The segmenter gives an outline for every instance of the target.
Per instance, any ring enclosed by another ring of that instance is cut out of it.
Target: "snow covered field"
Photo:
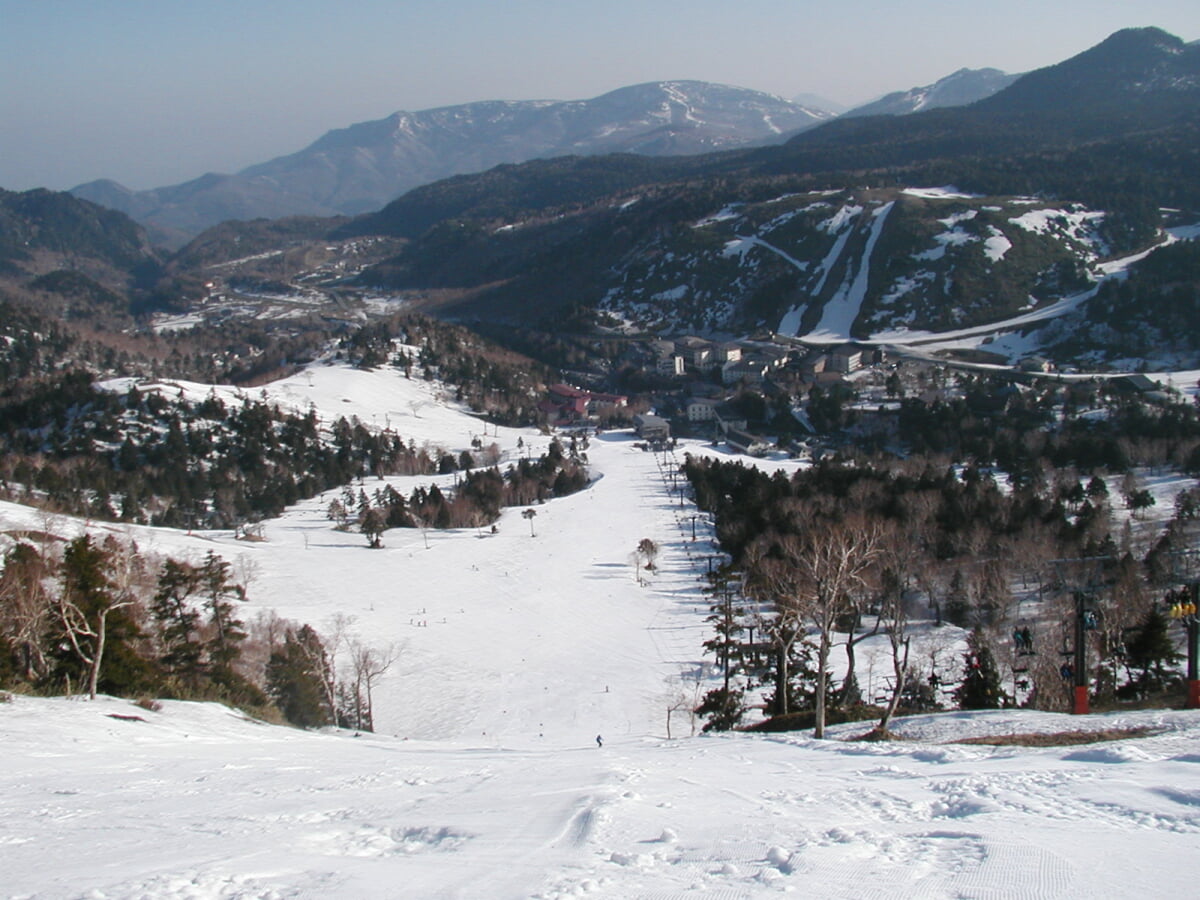
[[[266,608],[322,628],[336,612],[354,617],[354,630],[368,643],[399,646],[401,656],[376,689],[376,734],[308,733],[256,723],[220,706],[168,702],[156,713],[122,700],[16,699],[0,706],[0,896],[50,898],[528,898],[750,898],[790,892],[815,897],[1192,897],[1200,832],[1200,713],[1174,712],[1080,718],[1029,712],[950,714],[899,720],[895,727],[912,741],[880,745],[845,741],[868,726],[841,726],[823,743],[801,736],[690,736],[686,713],[675,712],[667,739],[667,709],[695,696],[709,630],[700,579],[713,552],[708,524],[672,487],[672,460],[637,449],[630,434],[617,432],[590,440],[591,489],[538,507],[531,522],[508,509],[496,533],[389,531],[381,551],[368,550],[361,535],[335,532],[323,511],[332,495],[302,503],[265,526],[263,543],[236,542],[232,536],[110,526],[149,552],[200,558],[212,548],[250,577],[247,619]],[[290,405],[314,404],[324,418],[351,412],[414,439],[461,451],[483,427],[425,384],[387,370],[371,374],[319,366],[268,391]],[[1036,749],[947,743],[964,736],[1151,725],[1154,736],[1102,744]],[[509,458],[545,447],[536,433],[488,429]],[[0,504],[0,531],[47,526],[40,513]],[[658,570],[639,585],[633,551],[646,536],[659,543]]]

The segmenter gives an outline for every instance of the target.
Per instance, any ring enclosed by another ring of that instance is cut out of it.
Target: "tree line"
[[[427,488],[418,486],[406,497],[389,484],[377,489],[370,495],[361,487],[357,493],[348,485],[341,496],[329,502],[328,516],[340,529],[355,526],[364,534],[371,548],[381,547],[383,533],[390,528],[478,528],[495,523],[504,507],[528,506],[575,493],[588,486],[585,446],[572,439],[567,450],[556,438],[539,459],[521,458],[502,472],[498,466],[472,469],[473,457],[465,450],[459,463],[445,457],[443,471],[463,471],[458,484],[452,491],[445,492],[434,483]]]
[[[722,685],[707,694],[699,708],[712,728],[731,728],[743,721],[752,693],[761,687],[772,728],[808,724],[821,736],[829,715],[861,717],[873,707],[883,732],[897,709],[928,709],[940,702],[949,666],[944,658],[920,659],[913,649],[913,620],[955,624],[972,632],[952,696],[963,708],[992,707],[1019,702],[1043,709],[1066,709],[1069,687],[1061,665],[1075,617],[1073,590],[1088,589],[1103,597],[1103,613],[1087,631],[1092,694],[1102,703],[1142,696],[1173,684],[1167,671],[1177,660],[1169,640],[1163,640],[1162,597],[1179,583],[1170,561],[1195,533],[1197,490],[1183,492],[1174,516],[1158,539],[1147,544],[1115,524],[1113,501],[1105,479],[1095,475],[1084,486],[1072,469],[1000,486],[993,471],[926,458],[898,459],[882,457],[822,461],[789,477],[736,463],[689,457],[683,467],[701,509],[713,514],[718,540],[729,561],[708,576],[713,636],[705,646],[725,674]],[[872,635],[887,639],[892,672],[886,697],[864,696],[856,668],[858,645]],[[839,685],[831,683],[830,656],[839,645],[845,653],[845,674]],[[1119,491],[1128,510],[1144,490],[1128,477]],[[1093,571],[1058,571],[1061,560],[1094,560]]]
[[[247,623],[247,584],[254,576],[210,551],[199,561],[152,557],[110,536],[99,542],[89,534],[61,542],[46,531],[19,541],[5,553],[0,571],[0,688],[49,694],[107,694],[129,697],[220,701],[273,720],[282,719],[303,727],[334,725],[372,730],[371,689],[395,658],[396,649],[370,647],[354,637],[349,618],[336,618],[330,636],[266,613]]]

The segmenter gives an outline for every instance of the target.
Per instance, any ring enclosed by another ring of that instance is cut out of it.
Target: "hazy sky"
[[[805,91],[849,104],[933,81],[963,67],[1026,71],[1074,56],[1122,27],[1156,25],[1190,42],[1200,38],[1200,0],[916,0],[736,0],[505,0],[0,0],[0,186],[13,191],[43,186],[61,190],[105,176],[137,189],[177,183],[210,171],[229,172],[301,149],[328,130],[409,110],[491,99],[583,99],[646,80],[697,79],[736,85],[790,97]]]

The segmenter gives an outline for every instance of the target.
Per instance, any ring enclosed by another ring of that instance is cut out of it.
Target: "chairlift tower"
[[[1100,619],[1099,593],[1102,586],[1101,576],[1104,564],[1110,557],[1082,557],[1053,561],[1059,584],[1071,589],[1075,607],[1074,614],[1074,637],[1072,650],[1067,652],[1072,656],[1071,674],[1073,690],[1071,713],[1077,715],[1090,714],[1090,674],[1088,669],[1087,648],[1088,632],[1096,630]]]
[[[1200,581],[1193,581],[1188,587],[1181,601],[1174,604],[1168,610],[1169,617],[1183,626],[1185,631],[1187,652],[1187,696],[1186,707],[1190,709],[1200,708],[1200,650],[1200,615],[1197,610],[1200,603]]]
[[[1200,612],[1200,575],[1197,571],[1197,564],[1200,560],[1200,551],[1192,548],[1173,552],[1175,577],[1184,585],[1176,600],[1167,611],[1169,618],[1180,623],[1184,627],[1187,658],[1187,694],[1186,707],[1191,709],[1200,708]]]

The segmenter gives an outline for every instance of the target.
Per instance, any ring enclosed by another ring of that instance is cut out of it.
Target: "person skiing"
[[[602,742],[602,738],[601,734],[596,736],[596,741],[598,748],[602,748],[603,744]]]

